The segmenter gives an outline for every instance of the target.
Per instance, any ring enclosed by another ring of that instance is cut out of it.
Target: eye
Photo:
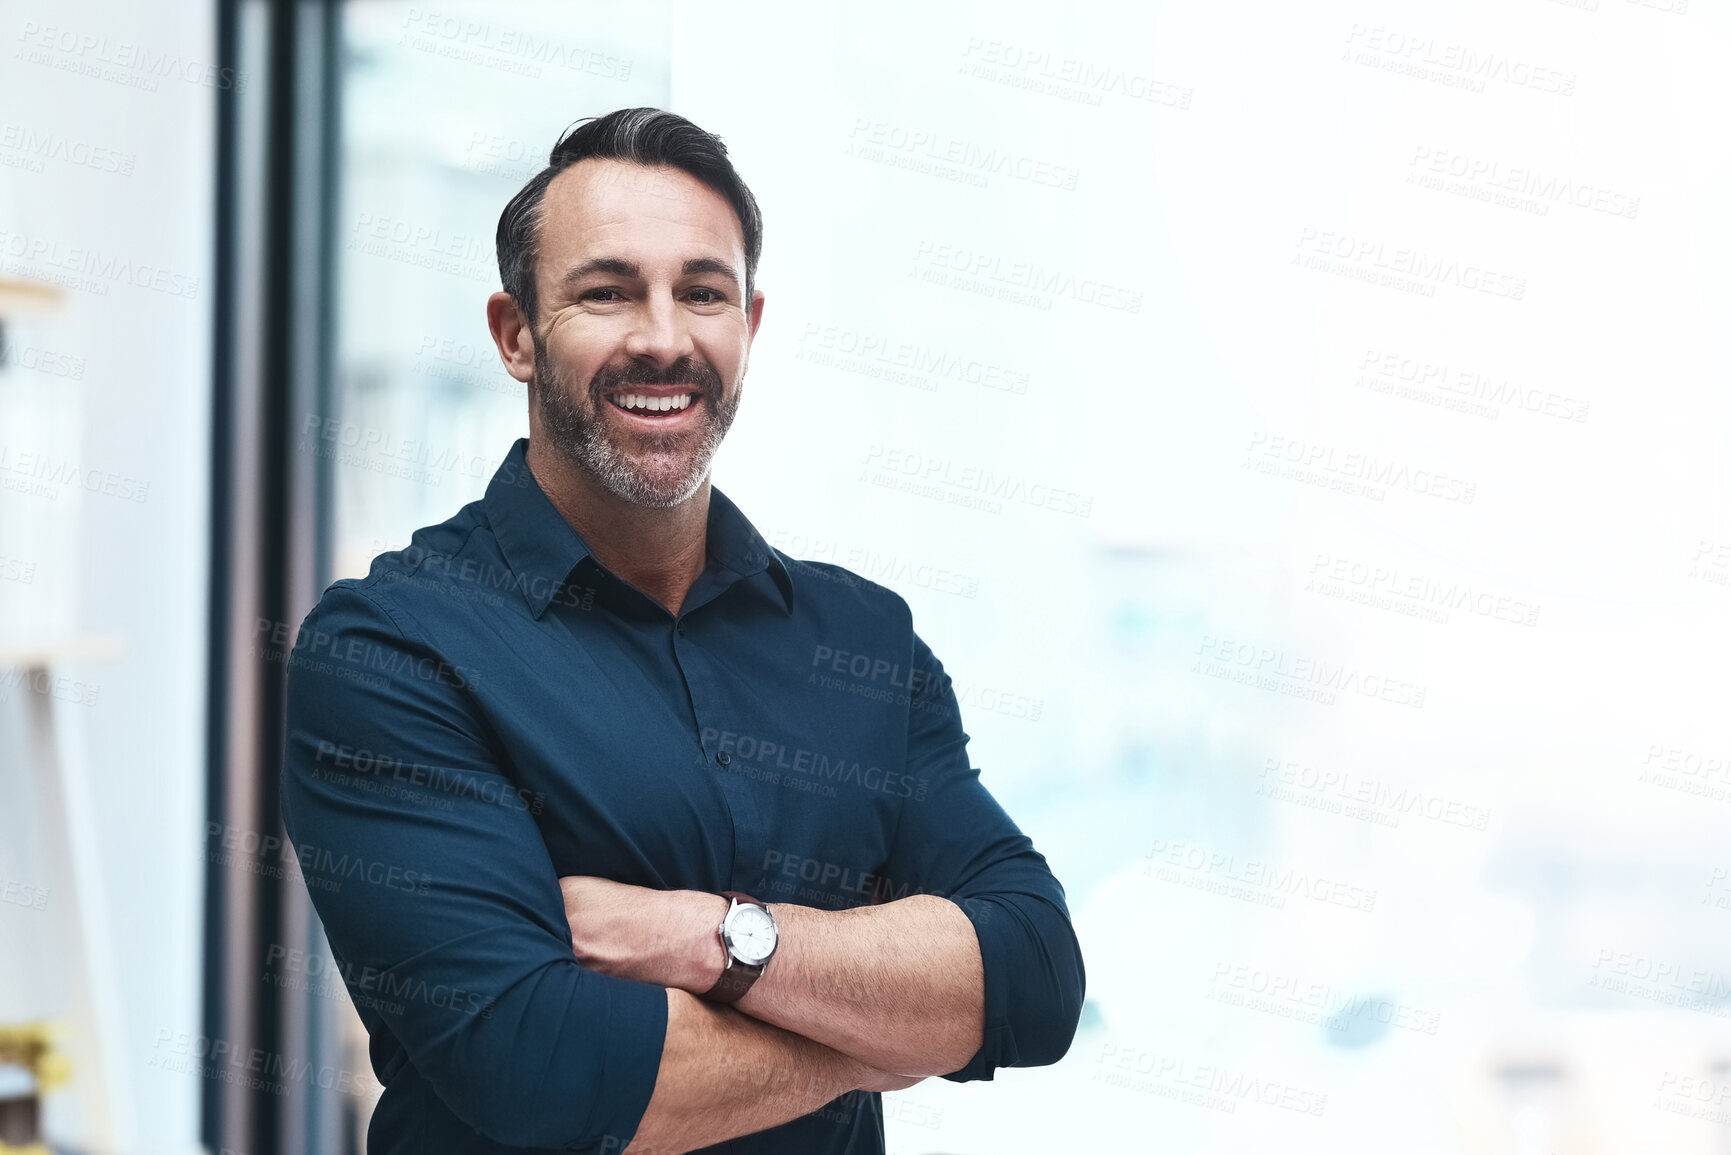
[[[725,295],[716,290],[708,288],[697,288],[691,291],[695,294],[708,294],[710,298],[697,301],[700,304],[719,303],[725,300]]]
[[[583,299],[599,299],[601,294],[606,294],[610,293],[617,294],[617,290],[610,288],[600,288],[591,290],[583,294]]]

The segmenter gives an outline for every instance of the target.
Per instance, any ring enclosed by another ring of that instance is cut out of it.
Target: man
[[[572,129],[502,215],[497,236],[503,288],[487,300],[488,323],[508,372],[528,385],[531,434],[509,452],[483,498],[374,562],[367,578],[334,582],[299,631],[290,677],[282,811],[336,959],[371,1037],[371,1059],[385,1088],[368,1135],[374,1152],[882,1152],[881,1093],[935,1074],[959,1082],[1059,1060],[1070,1045],[1083,1001],[1084,969],[1060,884],[969,766],[954,690],[896,594],[838,568],[782,558],[709,481],[711,461],[735,414],[765,295],[754,288],[762,219],[718,140],[677,115],[644,108],[618,111]]]

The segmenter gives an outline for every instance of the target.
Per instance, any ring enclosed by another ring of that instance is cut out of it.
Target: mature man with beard
[[[960,1083],[1061,1058],[1079,1018],[1085,974],[1060,883],[970,768],[954,690],[896,594],[835,567],[781,557],[709,479],[712,459],[733,420],[765,297],[753,287],[763,233],[758,207],[716,138],[673,113],[639,107],[575,127],[502,214],[497,241],[503,288],[487,300],[487,319],[507,370],[529,386],[529,437],[511,448],[483,498],[375,560],[367,577],[334,582],[301,628],[291,667],[282,811],[338,964],[371,1038],[372,1061],[385,1087],[368,1136],[373,1152],[883,1152],[881,1093],[935,1074]]]

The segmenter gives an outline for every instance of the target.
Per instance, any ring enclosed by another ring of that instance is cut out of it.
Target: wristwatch
[[[778,935],[775,919],[765,904],[742,892],[724,891],[721,896],[731,901],[717,931],[728,959],[718,980],[702,997],[709,1001],[730,1004],[741,999],[762,973],[777,947]]]

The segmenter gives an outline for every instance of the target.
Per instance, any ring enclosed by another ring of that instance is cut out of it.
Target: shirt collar
[[[507,562],[511,566],[531,614],[539,620],[580,562],[593,556],[587,544],[556,509],[527,466],[527,438],[518,438],[492,479],[483,499],[484,511]],[[768,570],[780,593],[788,614],[793,612],[793,590],[790,572],[780,554],[772,549],[733,502],[712,485],[707,524],[707,551],[711,560],[744,579]]]
[[[707,548],[709,557],[744,579],[768,570],[778,589],[788,612],[793,611],[793,589],[790,574],[780,554],[772,549],[736,505],[712,484],[707,522]]]

